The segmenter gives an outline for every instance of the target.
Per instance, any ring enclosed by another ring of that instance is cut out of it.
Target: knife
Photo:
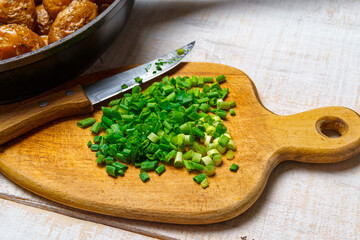
[[[177,50],[171,52],[161,57],[139,66],[103,79],[84,87],[77,85],[71,88],[67,88],[56,91],[50,91],[38,97],[26,100],[22,102],[13,104],[0,106],[0,145],[25,133],[42,125],[58,118],[75,115],[88,114],[93,111],[93,105],[117,95],[132,88],[140,83],[139,78],[142,83],[147,82],[161,75],[177,66],[189,53],[195,45],[194,41],[180,48],[185,51],[179,55]],[[125,84],[128,87],[124,88]]]

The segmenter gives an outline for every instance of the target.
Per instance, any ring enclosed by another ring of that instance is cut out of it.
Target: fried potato
[[[43,0],[43,3],[44,7],[49,14],[54,20],[60,12],[69,6],[69,4],[73,1],[71,0]]]
[[[40,35],[47,35],[54,20],[52,19],[44,7],[43,4],[41,4],[36,7],[36,16],[37,14],[36,23],[35,32]]]
[[[45,46],[44,41],[35,33],[26,27],[21,25],[15,24],[4,25],[0,26],[0,60],[1,60],[13,57],[35,50]]]
[[[49,32],[48,39],[49,44],[59,40],[73,33],[94,19],[98,14],[98,9],[97,5],[88,0],[74,0],[67,8],[60,12],[51,27]]]
[[[36,22],[36,18],[35,5],[34,0],[0,0],[0,25],[13,24],[19,24],[27,27],[32,30],[35,28]]]

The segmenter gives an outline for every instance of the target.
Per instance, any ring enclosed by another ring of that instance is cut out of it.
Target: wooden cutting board
[[[93,116],[99,120],[101,116],[99,106],[95,106],[95,114],[64,118],[54,121],[0,146],[0,169],[9,178],[21,186],[44,197],[66,205],[98,213],[134,219],[184,224],[203,224],[223,221],[234,217],[245,211],[258,199],[264,188],[270,174],[277,164],[286,160],[290,160],[313,163],[329,163],[343,161],[360,153],[360,116],[350,109],[339,107],[327,107],[289,116],[279,116],[264,108],[259,99],[254,85],[247,75],[239,70],[225,65],[206,63],[184,63],[167,75],[198,76],[216,76],[224,73],[228,81],[221,86],[230,88],[228,100],[236,100],[236,117],[228,116],[225,124],[233,135],[237,148],[235,159],[231,161],[224,159],[222,166],[217,168],[215,177],[209,177],[210,187],[203,189],[191,179],[198,173],[189,173],[184,169],[167,168],[166,172],[159,177],[155,172],[149,172],[150,180],[143,184],[139,178],[139,170],[132,166],[126,172],[125,177],[113,178],[108,176],[104,168],[96,165],[94,153],[89,150],[86,143],[93,138],[88,129],[81,129],[76,126],[77,121],[86,117]],[[124,70],[120,68],[95,74],[77,79],[66,85],[64,91],[79,82],[83,85]],[[241,166],[236,173],[228,171],[233,162]]]

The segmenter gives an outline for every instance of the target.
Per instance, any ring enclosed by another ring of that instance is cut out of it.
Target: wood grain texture
[[[1,172],[22,186],[49,199],[77,208],[110,215],[136,219],[185,224],[203,224],[223,221],[234,217],[245,211],[258,199],[264,188],[269,175],[277,164],[285,160],[322,163],[343,161],[360,153],[360,116],[349,109],[338,107],[329,107],[289,116],[278,116],[265,109],[259,101],[255,87],[249,78],[242,72],[234,68],[223,65],[206,63],[185,63],[169,74],[176,76],[216,76],[224,73],[228,80],[222,86],[230,88],[229,100],[234,99],[237,103],[237,117],[229,117],[226,123],[238,147],[234,161],[241,167],[237,173],[229,172],[230,161],[224,161],[223,166],[217,170],[216,176],[210,179],[210,188],[203,190],[191,179],[194,174],[190,174],[184,169],[167,168],[166,174],[158,178],[155,173],[150,173],[151,182],[144,184],[139,180],[139,170],[131,167],[126,173],[126,177],[114,179],[106,175],[104,168],[98,167],[94,162],[94,155],[85,145],[92,137],[88,129],[76,128],[76,122],[85,116],[62,120],[46,125],[34,132],[3,146],[0,161]],[[317,124],[321,118],[334,125],[327,125],[342,133],[340,138],[329,138],[318,131]],[[94,114],[95,118],[100,119],[101,111],[97,110]],[[341,119],[342,129],[337,123],[337,119]]]
[[[84,93],[80,85],[76,85],[71,88],[57,90],[42,94],[41,96],[18,103],[0,106],[0,145],[33,129],[60,117],[63,117],[91,113],[93,109],[92,105]]]
[[[57,239],[72,240],[99,239],[97,240],[110,239],[114,239],[125,240],[129,239],[146,240],[155,239],[153,238],[138,234],[120,230],[99,224],[89,222],[63,216],[63,215],[36,208],[26,206],[1,199],[0,202],[0,206],[2,210],[0,213],[0,217],[8,219],[6,220],[8,221],[0,222],[1,239],[21,240],[22,239],[44,239],[53,240]],[[10,226],[16,225],[19,227],[15,228]],[[32,221],[33,225],[27,223]]]

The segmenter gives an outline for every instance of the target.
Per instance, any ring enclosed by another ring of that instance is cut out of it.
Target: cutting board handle
[[[360,116],[352,110],[342,107],[324,107],[289,116],[281,116],[279,122],[282,126],[279,131],[275,131],[283,147],[280,151],[281,159],[312,163],[328,163],[344,161],[354,156],[360,152]]]
[[[85,114],[92,112],[93,108],[91,103],[85,94],[81,86],[77,84],[75,87],[45,93],[40,96],[18,103],[0,106],[0,145],[10,140],[42,125],[58,118],[74,115]]]

